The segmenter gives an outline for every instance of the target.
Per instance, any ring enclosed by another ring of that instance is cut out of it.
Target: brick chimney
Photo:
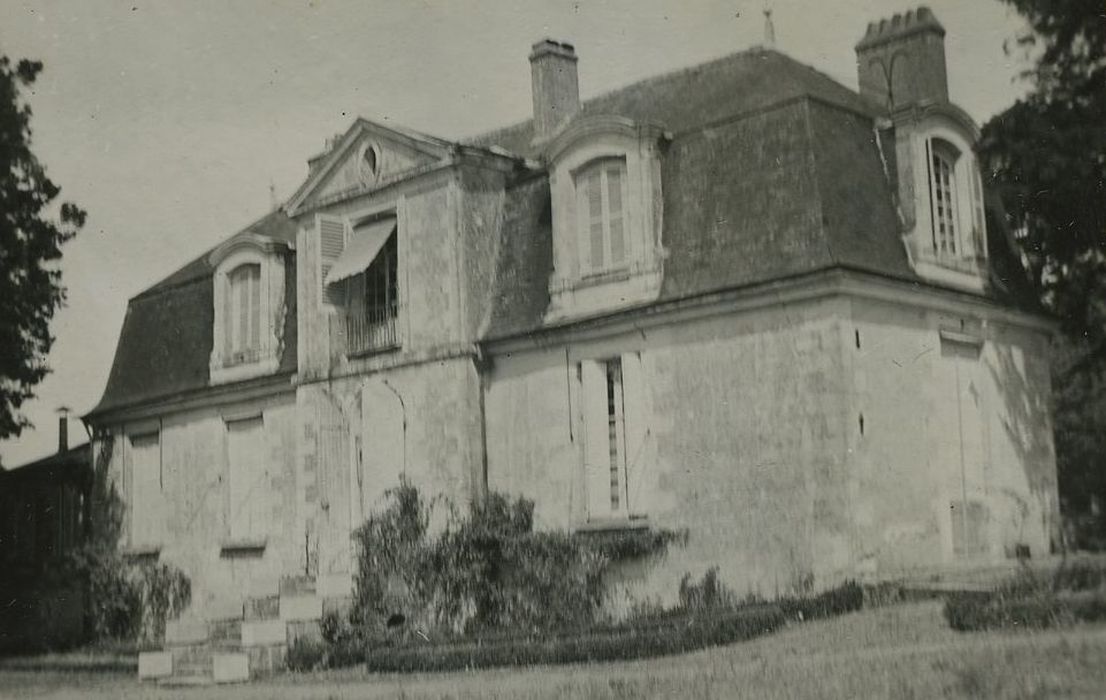
[[[924,102],[945,102],[949,101],[944,43],[945,31],[930,9],[925,6],[869,24],[865,35],[855,47],[857,58],[860,93],[893,111],[899,108]]]
[[[574,48],[571,44],[545,39],[533,45],[529,59],[531,64],[534,129],[534,139],[541,139],[550,135],[566,120],[578,112],[580,107],[577,68],[577,58]]]
[[[68,411],[64,411],[59,415],[58,434],[58,453],[63,453],[67,451],[69,446],[68,435]]]

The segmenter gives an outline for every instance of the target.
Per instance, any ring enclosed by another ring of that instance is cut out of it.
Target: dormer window
[[[228,276],[229,293],[224,300],[225,322],[226,360],[229,365],[254,362],[258,359],[260,348],[260,291],[261,265],[254,263],[245,263],[234,269]]]
[[[981,292],[988,279],[986,235],[982,184],[977,159],[972,146],[979,138],[978,129],[966,114],[947,103],[901,110],[893,116],[896,135],[899,196],[904,205],[905,242],[915,273],[935,283]]]
[[[584,266],[587,272],[598,273],[623,267],[627,264],[627,242],[623,204],[626,200],[626,163],[624,158],[609,158],[590,163],[575,174],[577,200],[578,230],[582,235],[582,248],[587,250]]]
[[[545,315],[548,320],[599,313],[648,302],[659,295],[663,255],[660,230],[662,208],[660,148],[667,137],[660,128],[609,115],[578,117],[548,141],[543,152],[550,164],[554,270],[549,283],[551,302]]]
[[[285,319],[285,268],[284,255],[289,247],[284,243],[247,232],[230,239],[210,254],[209,261],[215,269],[213,277],[213,342],[209,368],[211,383],[217,384],[271,374],[278,369]]]
[[[931,147],[931,175],[930,192],[933,217],[932,225],[935,249],[941,254],[957,255],[957,213],[955,166],[958,155],[947,142],[935,141]]]

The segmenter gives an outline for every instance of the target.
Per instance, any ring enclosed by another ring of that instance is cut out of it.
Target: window
[[[143,547],[160,545],[163,537],[165,505],[162,498],[163,480],[159,434],[155,433],[130,436],[130,471],[131,543],[132,547]]]
[[[397,343],[396,322],[399,307],[398,300],[397,273],[398,251],[396,234],[394,229],[373,261],[363,273],[350,279],[347,287],[349,296],[347,322],[347,329],[350,352],[360,352],[394,347]]]
[[[584,466],[589,520],[617,520],[637,517],[634,508],[640,500],[646,440],[648,436],[645,386],[641,374],[641,358],[636,352],[602,360],[582,362],[578,367],[583,413]]]
[[[225,335],[227,364],[235,364],[258,361],[260,350],[260,307],[261,297],[259,264],[243,264],[232,270],[228,277],[228,293],[225,300]]]
[[[623,204],[625,200],[626,166],[624,159],[605,159],[587,166],[576,174],[577,206],[581,239],[584,244],[581,249],[587,252],[582,257],[582,268],[588,272],[601,272],[626,266],[629,257]]]
[[[952,521],[952,532],[953,552],[955,556],[966,558],[977,557],[987,553],[988,545],[986,530],[988,521],[988,510],[984,503],[972,500],[966,502],[962,500],[955,500],[950,503],[950,513]]]
[[[211,354],[209,362],[210,380],[214,385],[272,374],[278,369],[286,324],[286,256],[290,251],[288,244],[247,231],[235,235],[216,248],[207,258],[213,269],[213,320]]]
[[[265,510],[271,506],[269,479],[266,467],[268,463],[265,447],[262,416],[226,422],[229,498],[228,530],[231,539],[238,542],[263,538],[267,533],[267,526],[272,514]]]
[[[957,255],[958,249],[957,233],[958,227],[956,168],[957,154],[949,145],[942,141],[933,140],[930,145],[930,188],[933,242],[935,250],[940,254]]]

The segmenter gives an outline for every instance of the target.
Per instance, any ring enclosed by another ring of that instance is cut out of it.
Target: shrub
[[[429,508],[414,488],[406,483],[388,493],[389,507],[370,518],[355,534],[360,548],[353,620],[370,639],[386,632],[385,620],[397,614],[424,634],[458,634],[507,627],[529,631],[586,625],[595,619],[603,597],[603,574],[613,560],[660,551],[678,536],[668,532],[634,531],[630,533],[574,535],[558,532],[532,532],[533,501],[492,494],[465,519],[455,518],[437,538],[428,537]]]
[[[732,607],[736,599],[734,595],[725,585],[718,581],[718,567],[713,567],[705,573],[700,582],[693,583],[689,574],[685,574],[680,583],[679,590],[680,607],[685,610],[692,611],[705,611],[720,607]]]
[[[837,587],[811,597],[790,597],[780,599],[777,603],[786,616],[792,619],[809,620],[831,617],[860,610],[864,603],[864,589],[860,584],[850,580]]]
[[[288,648],[286,654],[286,665],[288,670],[302,672],[317,670],[329,666],[328,659],[328,643],[305,637],[297,637]]]
[[[472,638],[444,643],[397,646],[374,649],[365,659],[369,671],[437,671],[484,668],[499,666],[624,660],[678,653],[749,639],[776,630],[785,623],[782,613],[775,606],[757,606],[709,616],[683,614],[641,625],[625,625],[581,631],[561,635],[497,636]]]

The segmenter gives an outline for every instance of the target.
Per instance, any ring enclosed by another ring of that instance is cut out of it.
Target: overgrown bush
[[[721,607],[730,607],[735,604],[736,598],[732,592],[722,583],[718,579],[718,567],[713,567],[707,571],[699,582],[692,582],[690,574],[685,574],[680,583],[679,590],[680,607],[685,610],[692,611],[705,611]]]
[[[826,618],[860,610],[864,603],[864,589],[859,583],[849,580],[841,585],[814,596],[780,598],[777,603],[781,609],[790,619],[809,620]]]
[[[665,531],[632,531],[628,533],[590,533],[586,535],[533,531],[533,501],[491,494],[467,517],[454,517],[443,532],[433,538],[426,533],[431,508],[413,487],[405,483],[388,493],[390,507],[371,517],[355,534],[360,548],[353,620],[367,640],[398,635],[389,631],[388,621],[402,620],[403,634],[458,634],[506,628],[529,631],[586,625],[594,620],[603,600],[603,574],[613,561],[659,552],[679,536]]]
[[[992,629],[1040,629],[1071,625],[1078,621],[1098,621],[1106,619],[1106,568],[1086,562],[1065,562],[1053,573],[1038,572],[1025,568],[993,591],[953,593],[946,598],[943,613],[950,626],[959,631],[972,631]]]

